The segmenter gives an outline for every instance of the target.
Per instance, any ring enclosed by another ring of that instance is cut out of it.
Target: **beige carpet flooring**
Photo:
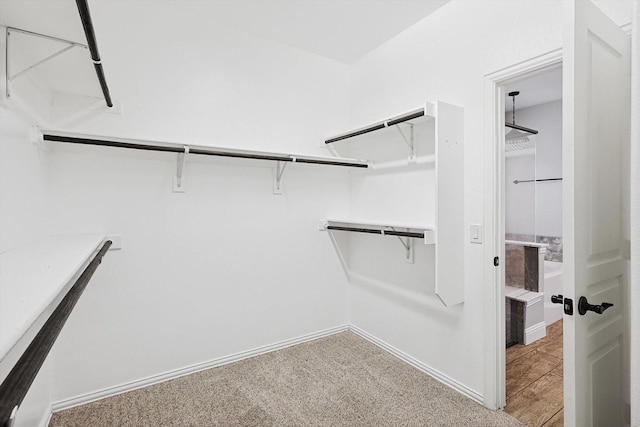
[[[101,400],[54,414],[50,423],[51,427],[88,426],[332,426],[523,426],[520,422],[503,412],[489,410],[461,395],[352,332],[344,332],[284,349]],[[461,355],[459,363],[464,363],[466,355]]]

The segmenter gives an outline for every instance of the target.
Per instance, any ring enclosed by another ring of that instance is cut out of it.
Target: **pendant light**
[[[520,150],[534,147],[534,142],[532,136],[538,134],[537,130],[532,129],[522,126],[516,124],[515,116],[516,108],[515,97],[519,95],[520,91],[513,91],[508,93],[508,96],[512,97],[512,102],[513,106],[512,111],[512,123],[505,123],[505,126],[512,129],[505,135],[505,151],[509,151]]]

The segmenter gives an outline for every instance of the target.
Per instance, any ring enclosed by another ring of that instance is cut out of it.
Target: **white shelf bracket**
[[[396,236],[399,240],[405,249],[405,262],[412,264],[414,263],[414,245],[413,240],[409,237],[404,238],[400,236]],[[396,231],[394,227],[390,227],[392,231]],[[384,230],[382,230],[382,231],[384,235]],[[409,229],[406,230],[409,231]]]
[[[278,161],[277,160],[276,165],[275,174],[273,186],[273,195],[282,195],[283,193],[282,184],[281,180],[284,172],[288,162]],[[292,156],[292,161],[295,162],[296,158]]]
[[[71,41],[33,32],[10,27],[7,27],[5,33],[5,50],[6,55],[5,66],[5,92],[6,98],[10,98],[11,94],[10,87],[12,81],[20,77],[29,71],[76,47],[88,49],[87,45],[82,44]],[[58,51],[35,63],[15,74],[11,74],[11,32],[15,32],[31,36],[55,41],[67,44],[67,46]]]
[[[189,152],[189,147],[185,145],[184,148],[184,152],[178,153],[177,158],[177,164],[176,175],[174,179],[173,192],[186,192],[184,172],[185,172],[186,157]]]
[[[411,123],[406,123],[407,127],[408,125],[410,134],[408,139],[400,126],[400,124],[396,124],[395,127],[398,131],[407,145],[409,149],[409,159],[413,161],[416,157],[415,153],[414,136],[414,125]]]

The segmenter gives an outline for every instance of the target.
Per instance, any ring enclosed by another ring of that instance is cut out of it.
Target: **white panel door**
[[[565,0],[565,19],[563,85],[563,137],[564,199],[563,212],[565,273],[564,296],[573,300],[574,314],[564,318],[565,426],[621,426],[624,421],[624,400],[626,383],[625,356],[629,346],[625,338],[628,319],[626,306],[627,268],[626,234],[628,221],[628,170],[625,166],[628,157],[630,85],[629,36],[621,30],[590,2],[585,0]],[[585,297],[597,310],[579,314],[580,298]],[[614,305],[606,308],[605,302]]]

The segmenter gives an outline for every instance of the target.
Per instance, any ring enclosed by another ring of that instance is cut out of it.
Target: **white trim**
[[[546,337],[546,325],[544,321],[542,321],[530,327],[525,329],[524,334],[524,345],[528,345],[539,339]]]
[[[562,48],[547,53],[496,71],[485,76],[484,115],[486,125],[484,146],[485,156],[484,198],[485,240],[484,256],[485,268],[485,325],[485,379],[484,406],[491,409],[500,409],[506,405],[505,374],[505,335],[504,327],[505,317],[504,294],[504,270],[502,265],[504,260],[504,177],[504,114],[504,91],[503,86],[524,77],[543,72],[559,65],[562,61]],[[492,265],[494,256],[499,256],[502,262],[497,268]]]
[[[39,427],[48,427],[49,425],[53,414],[52,407],[53,406],[49,405],[48,410],[45,415],[47,416],[42,417],[41,422],[39,425]]]
[[[425,373],[465,396],[480,404],[483,404],[483,396],[478,392],[473,390],[445,374],[429,366],[385,342],[367,333],[352,324],[348,329],[352,332],[367,340],[412,366]]]
[[[153,376],[71,398],[53,403],[45,424],[40,427],[45,427],[49,422],[53,413],[65,410],[99,400],[178,378],[208,369],[217,367],[310,341],[346,331],[350,331],[388,352],[403,361],[423,372],[463,395],[478,403],[483,405],[483,396],[478,392],[466,386],[458,381],[399,350],[387,343],[353,325],[344,325],[333,328],[243,352]]]
[[[254,349],[215,359],[183,368],[148,377],[101,390],[59,401],[52,404],[52,412],[57,412],[102,399],[171,380],[208,369],[217,367],[274,351],[346,331],[350,329],[348,325],[340,326],[309,334]]]

